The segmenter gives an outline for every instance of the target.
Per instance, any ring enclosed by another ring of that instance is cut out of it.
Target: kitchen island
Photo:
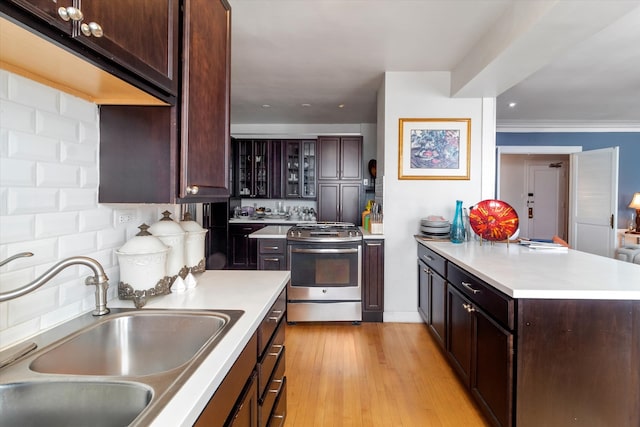
[[[462,244],[428,241],[416,236],[418,242],[419,310],[452,366],[489,420],[497,426],[640,426],[640,266],[573,250],[534,250],[515,244],[467,242]]]
[[[185,382],[150,425],[159,427],[170,426],[192,426],[218,388],[238,357],[252,337],[291,277],[288,271],[222,271],[207,271],[197,276],[198,286],[183,292],[151,298],[144,308],[165,309],[221,309],[243,310],[244,313],[197,369]],[[133,307],[132,301],[113,300],[108,303],[112,307]]]

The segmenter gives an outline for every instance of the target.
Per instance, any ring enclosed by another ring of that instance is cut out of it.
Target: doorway
[[[497,181],[496,197],[510,204],[516,211],[520,220],[520,236],[538,239],[551,239],[555,234],[568,242],[568,225],[570,154],[581,151],[581,147],[569,146],[565,147],[545,146],[502,146],[498,148]]]

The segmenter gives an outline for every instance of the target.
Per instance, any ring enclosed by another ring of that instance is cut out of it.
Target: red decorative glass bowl
[[[469,219],[470,225],[474,232],[483,239],[491,241],[496,241],[505,240],[515,234],[519,226],[519,219],[517,213],[514,208],[504,201],[490,199],[484,200],[471,207],[469,213]]]

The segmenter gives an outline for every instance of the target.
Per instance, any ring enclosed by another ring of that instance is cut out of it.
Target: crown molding
[[[636,121],[536,121],[514,120],[496,120],[496,132],[515,133],[554,132],[640,132],[640,122]]]

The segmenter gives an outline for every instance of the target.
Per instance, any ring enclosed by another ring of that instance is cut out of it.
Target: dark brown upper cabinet
[[[81,57],[88,62],[170,104],[174,103],[178,88],[177,70],[179,54],[179,0],[93,0],[89,1],[75,0],[8,0],[0,6],[0,13],[64,49]],[[106,99],[104,103],[116,103]]]
[[[318,174],[318,180],[362,180],[362,137],[358,136],[349,137],[327,136],[320,136],[317,141],[318,145],[318,161],[319,165]]]
[[[100,178],[99,199],[101,203],[180,203],[213,201],[227,198],[230,194],[229,179],[230,153],[229,114],[230,76],[230,5],[224,0],[185,0],[182,45],[182,72],[178,105],[169,107],[125,106],[101,106]]]

